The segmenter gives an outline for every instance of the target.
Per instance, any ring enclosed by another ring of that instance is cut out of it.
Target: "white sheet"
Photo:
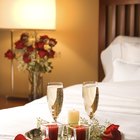
[[[137,81],[133,82],[125,82],[103,83],[98,83],[99,89],[99,106],[95,116],[102,123],[106,121],[106,120],[111,122],[112,123],[118,124],[120,125],[119,130],[123,133],[125,137],[124,139],[127,140],[140,140],[140,102],[139,104],[140,98],[140,81]],[[0,135],[9,135],[14,137],[16,135],[20,133],[24,134],[24,133],[33,128],[36,127],[36,118],[40,117],[45,120],[52,121],[52,118],[48,109],[46,96],[45,96],[40,99],[34,101],[23,106],[6,109],[0,110]],[[75,109],[80,111],[80,115],[83,117],[87,118],[87,115],[85,111],[82,96],[82,86],[83,85],[79,84],[78,85],[74,85],[66,88],[64,90],[64,101],[62,111],[60,115],[59,116],[58,121],[65,123],[67,122],[67,116],[68,110]],[[4,138],[0,136],[0,140],[6,140],[10,140],[14,139],[12,137]]]
[[[140,115],[140,82],[136,81],[132,81],[134,82],[120,82],[104,83],[100,83],[99,85],[99,89],[101,94],[100,95],[99,106],[98,110],[106,111],[110,111],[124,113],[136,114]]]
[[[96,114],[97,118],[101,118],[101,120],[103,120],[102,115],[108,120],[113,123],[119,124],[120,126],[120,131],[124,134],[125,138],[123,139],[128,140],[140,140],[140,96],[140,81],[136,81],[132,82],[123,82],[103,83],[99,83],[100,97],[98,110]]]

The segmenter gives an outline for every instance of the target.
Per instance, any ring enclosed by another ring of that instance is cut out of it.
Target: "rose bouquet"
[[[51,59],[54,58],[55,52],[53,49],[57,42],[54,38],[50,38],[46,35],[41,36],[38,38],[35,37],[35,38],[31,36],[27,33],[22,33],[19,40],[15,42],[15,47],[14,49],[10,49],[5,53],[5,57],[6,57],[11,60],[14,59],[16,59],[18,62],[18,69],[20,70],[37,71],[45,73],[46,72],[51,72],[53,67],[52,64]]]
[[[57,41],[53,38],[51,38],[46,35],[40,36],[39,38],[31,36],[27,33],[22,33],[19,39],[15,43],[15,47],[11,49],[10,49],[5,53],[5,57],[11,60],[16,59],[18,63],[18,69],[21,71],[27,70],[29,72],[28,76],[29,74],[28,80],[29,78],[29,91],[30,89],[29,98],[28,96],[29,100],[30,101],[43,96],[43,75],[42,73],[48,72],[48,73],[52,71],[53,68],[51,60],[52,59],[54,58],[55,54],[54,48],[57,43]]]

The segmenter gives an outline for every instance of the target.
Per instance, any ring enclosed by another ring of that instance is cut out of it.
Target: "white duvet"
[[[114,123],[120,125],[119,129],[122,133],[124,136],[124,140],[140,140],[140,81],[136,81],[132,82],[122,82],[98,83],[99,91],[99,104],[98,109],[95,116],[100,122],[100,123],[104,123],[106,120],[112,123]],[[48,121],[52,121],[53,120],[50,113],[48,109],[47,100],[46,96],[45,96],[40,99],[38,99],[34,101],[23,106],[0,110],[0,140],[13,140],[13,139],[17,134],[21,133],[23,134],[31,129],[35,128],[36,126],[36,119],[39,117]],[[66,88],[64,90],[64,100],[61,114],[59,116],[58,121],[60,121],[64,123],[67,123],[67,115],[69,110],[74,109],[79,110],[80,112],[81,117],[85,117],[86,118],[88,117],[85,111],[82,96],[82,86],[81,84],[77,84]]]

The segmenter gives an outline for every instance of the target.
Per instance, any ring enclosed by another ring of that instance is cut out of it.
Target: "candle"
[[[78,124],[79,120],[79,111],[78,111],[74,109],[72,111],[71,109],[68,113],[68,123],[72,125],[77,124]]]
[[[57,140],[58,136],[58,125],[56,124],[52,124],[47,126],[48,128],[48,135],[50,139],[51,140]]]
[[[74,135],[76,135],[75,138],[76,136],[76,140],[87,140],[86,135],[86,127],[82,126],[78,126],[75,128],[75,132],[76,131]]]

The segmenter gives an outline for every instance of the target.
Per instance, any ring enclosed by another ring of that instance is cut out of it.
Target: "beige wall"
[[[44,76],[44,91],[46,87],[48,81],[62,81],[65,87],[75,84],[80,83],[87,80],[97,80],[98,72],[98,0],[69,0],[71,1],[63,0],[56,0],[57,8],[57,15],[56,24],[57,28],[56,31],[49,31],[44,33],[48,35],[57,39],[58,43],[55,50],[61,54],[53,61],[54,68],[51,74],[46,73]],[[3,58],[3,54],[10,46],[10,35],[9,31],[0,31],[0,60],[1,69],[0,72],[0,87],[0,94],[9,94],[10,90],[10,63],[7,59]],[[28,91],[27,76],[27,72],[19,72],[15,69],[15,83],[14,95],[19,96],[26,96]],[[19,31],[14,31],[14,41],[20,36]],[[38,32],[39,34],[43,34],[42,32]],[[6,84],[3,84],[5,80]]]

